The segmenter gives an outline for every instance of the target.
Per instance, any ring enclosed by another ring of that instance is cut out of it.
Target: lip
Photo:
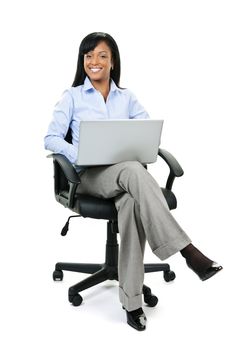
[[[103,69],[100,67],[91,67],[93,68],[89,68],[92,73],[97,73],[101,71]]]

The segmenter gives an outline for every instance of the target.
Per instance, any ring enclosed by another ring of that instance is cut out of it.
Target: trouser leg
[[[129,193],[124,193],[116,197],[115,203],[118,213],[118,222],[120,237],[119,262],[118,270],[119,278],[119,295],[120,301],[127,311],[131,311],[140,308],[142,305],[142,292],[144,277],[144,266],[143,261],[146,238],[139,216],[138,207],[134,199],[130,195]]]
[[[106,198],[111,198],[116,196],[123,192],[129,193],[136,203],[138,208],[141,220],[147,240],[154,254],[162,260],[164,260],[187,246],[191,241],[190,239],[174,218],[169,210],[166,201],[158,184],[148,171],[138,162],[134,161],[128,161],[105,167],[96,167],[87,169],[81,176],[82,185],[80,191],[86,193],[99,197]]]
[[[163,260],[184,248],[192,241],[189,238],[176,221],[170,212],[165,199],[159,186],[155,180],[145,168],[139,162],[123,162],[107,167],[96,167],[87,169],[81,176],[81,185],[80,192],[92,195],[97,197],[108,198],[117,197],[116,199],[118,214],[120,236],[122,240],[122,249],[126,249],[125,245],[130,245],[135,244],[133,235],[138,237],[142,236],[142,230],[154,254]],[[129,254],[124,254],[121,250],[122,259],[119,264],[119,270],[128,265]],[[133,275],[126,274],[125,279],[131,281],[126,283],[126,287],[132,285]],[[140,283],[143,277],[140,267],[139,277]],[[143,229],[140,231],[136,217],[139,218],[140,225]],[[135,295],[126,289],[127,296]],[[122,200],[120,195],[125,193],[129,194],[129,196],[124,196]],[[118,199],[120,201],[118,206]]]

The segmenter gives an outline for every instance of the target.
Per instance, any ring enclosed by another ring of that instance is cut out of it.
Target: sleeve
[[[148,119],[150,118],[149,115],[142,105],[140,104],[135,95],[131,92],[130,91],[129,109],[129,119]]]
[[[73,114],[73,99],[69,91],[67,89],[63,94],[61,99],[55,106],[53,114],[53,118],[50,124],[49,123],[48,131],[44,139],[44,145],[46,150],[49,150],[55,153],[59,153],[64,155],[68,158],[70,162],[75,163],[77,155],[77,151],[76,147],[69,143],[64,140],[71,122]]]

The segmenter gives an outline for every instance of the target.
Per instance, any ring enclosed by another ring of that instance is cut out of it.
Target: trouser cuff
[[[187,238],[179,242],[179,240],[176,242],[170,242],[170,246],[167,244],[165,244],[161,246],[154,250],[153,249],[153,253],[161,260],[164,260],[168,258],[186,247],[188,245],[191,243],[191,240]]]
[[[119,287],[119,298],[121,303],[126,310],[130,312],[139,308],[142,307],[142,294],[139,294],[132,297],[130,297],[126,294],[122,288],[123,287]]]

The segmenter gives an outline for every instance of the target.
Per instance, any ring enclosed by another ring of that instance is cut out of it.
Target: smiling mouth
[[[102,70],[102,68],[90,68],[91,72],[96,73]]]

